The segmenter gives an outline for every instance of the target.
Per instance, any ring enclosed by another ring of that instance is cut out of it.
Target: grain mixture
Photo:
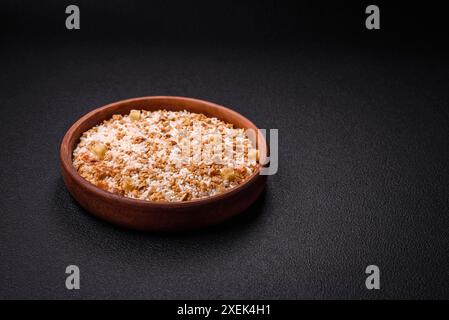
[[[127,115],[115,115],[111,118],[83,133],[73,153],[73,164],[80,175],[93,184],[107,191],[132,198],[154,201],[183,201],[207,197],[239,185],[255,171],[258,160],[258,151],[252,144],[248,134],[244,129],[235,129],[232,124],[200,114],[183,111],[173,111],[161,110],[152,112],[143,110],[133,110]]]

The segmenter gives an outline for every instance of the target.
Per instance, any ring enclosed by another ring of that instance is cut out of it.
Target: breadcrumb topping
[[[144,110],[133,110],[127,115],[114,114],[111,118],[83,133],[73,153],[73,165],[83,178],[100,188],[113,193],[132,198],[153,201],[183,201],[208,197],[240,185],[257,169],[259,152],[253,145],[247,130],[236,128],[231,124],[212,117],[186,111],[173,111],[161,110],[152,112]]]

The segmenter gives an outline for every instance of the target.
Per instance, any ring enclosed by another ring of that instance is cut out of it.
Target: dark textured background
[[[443,10],[430,2],[424,7],[381,5],[381,31],[370,32],[364,29],[364,3],[341,5],[307,1],[291,3],[263,1],[181,4],[170,2],[109,1],[105,3],[78,1],[81,9],[81,31],[64,30],[65,1],[50,1],[45,5],[22,1],[2,1],[1,19],[0,126],[0,298],[288,298],[449,298],[449,199],[448,138],[449,64],[445,43],[448,32],[441,19]],[[244,215],[221,226],[182,234],[151,234],[125,230],[93,218],[73,201],[64,187],[59,170],[58,155],[60,141],[71,123],[90,110],[112,101],[146,95],[177,95],[201,98],[234,108],[263,128],[279,128],[279,173],[269,178],[268,187],[262,198]],[[65,290],[65,266],[75,264],[81,268],[81,291]],[[381,291],[365,290],[365,269],[371,263],[381,268]]]

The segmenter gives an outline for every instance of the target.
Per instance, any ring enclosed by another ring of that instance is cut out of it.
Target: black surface
[[[334,37],[324,31],[295,41],[247,42],[242,38],[226,42],[226,37],[184,42],[156,40],[127,29],[119,36],[58,31],[59,35],[26,29],[26,24],[4,33],[7,45],[0,52],[1,149],[0,156],[0,298],[282,298],[449,298],[448,133],[448,102],[449,66],[446,54],[437,41],[420,45],[412,42],[395,43],[395,33],[372,37]],[[65,188],[60,175],[58,159],[59,144],[65,132],[74,121],[91,109],[116,100],[147,95],[181,95],[208,100],[234,108],[263,128],[279,128],[279,172],[270,178],[264,196],[241,217],[221,226],[183,234],[150,234],[125,230],[96,219],[75,204]],[[365,267],[370,264],[379,265],[381,272],[381,291],[365,290]],[[68,291],[65,287],[65,266],[75,264],[81,268],[81,290]]]

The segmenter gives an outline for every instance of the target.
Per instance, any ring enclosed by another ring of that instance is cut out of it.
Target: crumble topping
[[[214,195],[239,185],[253,173],[257,166],[259,151],[253,146],[247,130],[235,128],[230,124],[216,118],[186,111],[173,111],[161,110],[152,112],[144,110],[133,110],[127,115],[114,115],[109,119],[83,133],[73,153],[73,165],[81,176],[98,187],[110,192],[132,198],[153,201],[183,201],[207,197]]]

